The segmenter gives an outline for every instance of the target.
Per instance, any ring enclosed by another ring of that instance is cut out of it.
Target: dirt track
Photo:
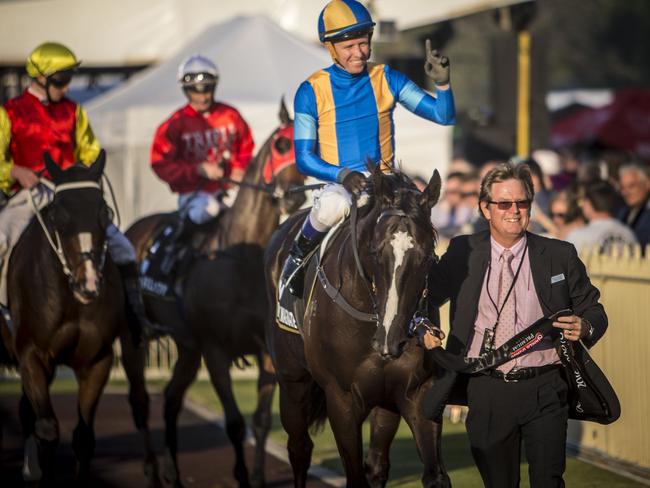
[[[89,486],[131,488],[146,486],[142,468],[142,451],[140,438],[133,424],[126,396],[120,393],[105,393],[100,403],[95,424],[96,448],[92,468],[92,479]],[[225,434],[214,422],[210,422],[185,408],[179,420],[179,460],[183,484],[188,488],[237,487],[231,472],[234,462],[233,451]],[[22,442],[17,412],[18,396],[0,396],[0,420],[2,428],[2,450],[0,454],[0,486],[7,487],[21,486]],[[60,423],[61,441],[57,452],[55,486],[69,486],[74,472],[74,459],[71,447],[72,432],[76,423],[76,395],[54,395],[53,404]],[[268,487],[285,487],[293,486],[290,466],[269,454],[266,472]],[[163,439],[162,408],[162,398],[160,394],[153,394],[151,400],[151,427],[156,450],[161,452]],[[331,486],[317,479],[312,479],[308,485],[316,488]],[[247,460],[250,468],[253,454],[252,446],[247,445]]]

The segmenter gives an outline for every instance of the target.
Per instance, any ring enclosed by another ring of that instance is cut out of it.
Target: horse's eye
[[[276,151],[281,154],[284,154],[290,150],[292,146],[292,142],[289,138],[285,137],[280,137],[275,141],[274,146]]]

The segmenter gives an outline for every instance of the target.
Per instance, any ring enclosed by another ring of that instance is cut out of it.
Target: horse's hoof
[[[26,439],[24,450],[24,460],[22,472],[23,480],[28,483],[40,481],[42,478],[42,472],[40,466],[38,445],[34,436],[33,435]]]
[[[158,465],[157,461],[154,456],[153,461],[145,462],[144,469],[144,473],[147,480],[146,488],[162,488],[163,484],[160,478]]]
[[[163,457],[162,475],[162,479],[164,484],[173,486],[176,488],[182,488],[182,484],[180,480],[179,473],[174,459],[169,450],[165,450]]]
[[[265,486],[265,480],[263,474],[261,474],[253,473],[250,478],[250,484],[252,488],[264,488]]]

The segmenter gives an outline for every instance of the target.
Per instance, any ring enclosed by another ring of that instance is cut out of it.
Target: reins
[[[244,181],[238,181],[228,178],[220,178],[219,181],[226,183],[248,188],[267,193],[278,199],[281,199],[290,194],[299,193],[322,188],[324,185],[323,183],[306,185],[294,185],[285,190],[283,190],[275,184],[257,184]]]

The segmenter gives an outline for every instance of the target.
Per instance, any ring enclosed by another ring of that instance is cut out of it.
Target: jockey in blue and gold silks
[[[315,197],[312,209],[292,247],[282,273],[281,282],[294,295],[301,296],[303,287],[302,262],[329,229],[348,214],[351,203],[351,194],[360,192],[365,184],[365,173],[368,160],[391,168],[394,162],[394,130],[393,113],[397,102],[417,115],[442,125],[452,125],[455,121],[454,99],[449,83],[449,60],[431,49],[427,40],[425,71],[434,81],[437,88],[435,97],[428,94],[403,74],[384,64],[367,63],[374,24],[367,9],[355,0],[332,0],[323,8],[318,21],[319,36],[333,58],[334,64],[313,74],[300,85],[294,99],[296,161],[299,169],[305,174],[330,182]]]

